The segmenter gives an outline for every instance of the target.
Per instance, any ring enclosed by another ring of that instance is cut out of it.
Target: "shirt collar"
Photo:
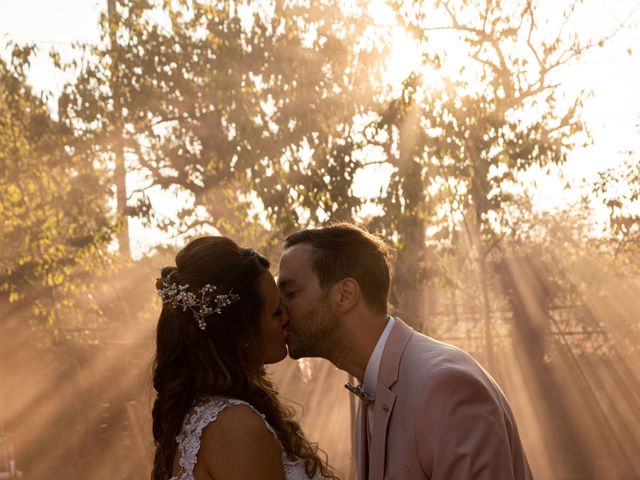
[[[390,316],[385,327],[385,328],[380,336],[376,345],[369,359],[365,372],[362,387],[372,395],[375,396],[377,384],[377,380],[382,354],[386,343],[394,323],[394,318]]]

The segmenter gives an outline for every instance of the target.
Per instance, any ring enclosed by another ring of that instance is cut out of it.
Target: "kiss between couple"
[[[153,408],[153,431],[156,447],[152,478],[156,480],[319,479],[338,477],[305,436],[265,374],[264,365],[285,359],[288,351],[291,358],[323,357],[361,381],[353,390],[361,398],[356,425],[356,462],[358,479],[507,480],[533,479],[511,410],[500,388],[482,367],[465,352],[414,331],[400,319],[388,316],[387,304],[390,281],[388,248],[379,238],[352,224],[340,224],[327,227],[302,231],[287,237],[276,283],[269,269],[268,260],[250,248],[242,248],[225,237],[202,237],[191,242],[176,255],[176,266],[164,267],[156,286],[164,305],[158,322],[153,384],[157,394]]]

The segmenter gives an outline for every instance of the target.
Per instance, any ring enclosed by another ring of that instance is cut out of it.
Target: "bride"
[[[241,248],[229,239],[222,237],[204,237],[192,241],[176,255],[176,265],[163,268],[155,286],[163,304],[157,327],[156,350],[152,383],[157,393],[152,411],[155,448],[152,480],[227,480],[238,479],[285,480],[337,478],[331,469],[319,455],[317,446],[309,442],[294,419],[292,409],[284,405],[265,373],[264,365],[277,362],[287,357],[286,334],[287,316],[281,305],[279,293],[269,269],[269,261],[251,249]]]

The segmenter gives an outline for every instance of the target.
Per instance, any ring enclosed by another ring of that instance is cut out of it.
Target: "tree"
[[[8,294],[9,301],[31,300],[35,313],[46,318],[55,331],[63,326],[60,321],[62,311],[78,307],[78,294],[86,295],[80,301],[86,305],[86,296],[93,274],[99,267],[101,260],[108,257],[107,250],[113,232],[106,204],[107,190],[101,182],[100,172],[76,153],[75,140],[70,130],[63,124],[53,119],[43,98],[34,95],[26,80],[26,73],[34,47],[12,45],[9,62],[0,61],[0,187],[3,193],[0,205],[0,217],[3,227],[3,234],[0,240],[1,264],[0,289]]]
[[[394,167],[389,189],[382,201],[385,213],[373,222],[397,236],[398,258],[406,257],[398,276],[410,279],[405,288],[403,304],[424,305],[422,283],[444,269],[427,270],[427,264],[438,265],[437,257],[426,260],[425,225],[431,228],[430,248],[439,251],[442,263],[456,247],[451,242],[466,235],[475,260],[486,342],[487,362],[492,365],[491,290],[497,288],[491,282],[489,258],[507,233],[505,227],[513,192],[521,187],[521,177],[532,167],[546,168],[563,163],[572,147],[587,139],[580,115],[583,94],[566,100],[554,73],[599,43],[584,41],[565,28],[574,11],[570,8],[562,16],[554,33],[549,36],[543,33],[537,2],[530,1],[520,4],[479,0],[467,0],[462,2],[414,2],[409,6],[399,2],[393,2],[400,21],[414,36],[423,56],[423,62],[407,80],[399,97],[388,102],[388,106],[374,122],[376,130],[386,132],[386,160]]]
[[[610,168],[601,172],[592,192],[600,199],[609,212],[609,235],[606,239],[612,241],[614,255],[618,258],[617,267],[632,273],[637,273],[640,257],[640,163],[637,158],[638,154],[632,151],[627,151],[625,157],[616,168]]]
[[[114,5],[120,22],[108,48],[100,45],[90,50],[95,60],[86,66],[75,85],[68,86],[63,101],[68,120],[81,129],[85,129],[106,156],[113,150],[111,116],[116,104],[122,106],[125,154],[137,161],[152,185],[180,191],[194,203],[184,206],[179,227],[184,233],[205,223],[241,240],[248,229],[251,210],[264,210],[263,220],[285,233],[309,222],[321,222],[330,217],[351,218],[360,201],[350,191],[352,179],[360,165],[352,156],[353,144],[351,138],[355,116],[371,109],[378,56],[385,42],[370,43],[365,1],[348,7],[330,1],[314,3],[312,7],[302,2],[162,2],[119,0]],[[107,17],[101,19],[105,40],[110,31]],[[204,207],[206,214],[196,218],[194,210]]]

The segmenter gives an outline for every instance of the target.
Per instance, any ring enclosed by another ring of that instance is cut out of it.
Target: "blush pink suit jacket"
[[[383,350],[378,376],[376,397],[373,409],[373,430],[369,441],[362,403],[360,407],[356,423],[356,464],[359,480],[395,480],[412,479],[449,480],[529,480],[533,479],[518,432],[515,420],[505,396],[492,378],[478,363],[462,350],[418,333],[397,318]]]

